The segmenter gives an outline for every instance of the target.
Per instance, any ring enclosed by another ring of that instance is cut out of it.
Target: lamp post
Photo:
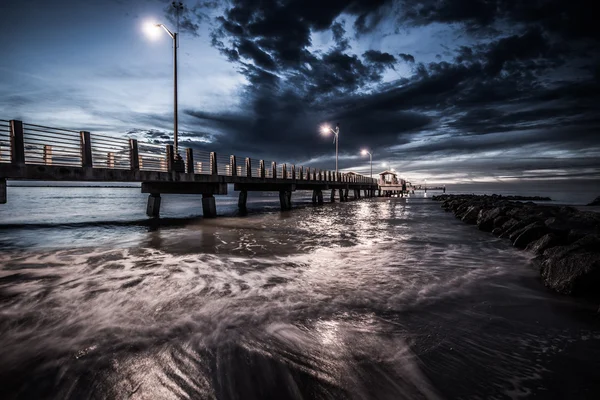
[[[152,24],[153,27],[158,28],[158,27],[163,28],[166,33],[170,36],[173,42],[173,61],[174,101],[174,154],[178,155],[178,95],[177,90],[178,86],[177,73],[178,69],[177,64],[178,32],[172,32],[163,24]],[[177,30],[179,30],[179,13],[183,8],[182,2],[176,2],[172,2],[172,7],[175,8],[177,17]],[[154,36],[153,32],[148,30],[148,33]]]
[[[337,175],[338,169],[338,158],[339,136],[339,123],[337,123],[336,126],[335,130],[328,126],[329,125],[324,125],[321,127],[321,131],[323,135],[328,135],[330,132],[334,134],[334,142],[336,145],[336,168],[335,170]]]
[[[362,155],[364,155],[368,154],[370,157],[370,175],[372,179],[372,153],[365,149],[364,148],[361,152]]]

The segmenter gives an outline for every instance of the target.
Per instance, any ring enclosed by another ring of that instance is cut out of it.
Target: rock
[[[599,196],[595,198],[591,203],[587,204],[587,206],[600,206],[600,196]]]
[[[520,221],[505,231],[501,236],[502,237],[509,238],[513,242],[519,234],[528,226],[538,221],[536,218],[530,217]]]
[[[527,245],[526,250],[538,255],[542,254],[546,249],[563,244],[563,240],[558,236],[552,233],[548,233],[538,239],[532,242]]]
[[[596,296],[600,293],[600,253],[585,252],[583,253],[574,253],[566,254],[561,257],[553,257],[543,261],[540,270],[543,282],[548,287],[560,293],[573,295]]]
[[[467,209],[466,213],[462,216],[461,220],[469,224],[476,224],[480,209],[480,207],[478,206],[472,205]]]
[[[494,228],[498,228],[500,227],[511,218],[508,217],[503,215],[496,217],[493,222]]]
[[[502,231],[502,233],[504,233],[510,230],[519,223],[519,220],[512,218],[511,218],[503,224],[500,228]]]
[[[590,234],[567,246],[559,246],[547,249],[542,253],[545,259],[541,264],[540,270],[544,283],[549,287],[561,293],[577,295],[596,295],[600,294],[600,234]]]
[[[556,217],[552,217],[545,220],[545,225],[552,231],[556,234],[558,235],[562,235],[567,236],[565,235],[569,232],[570,228],[567,222],[563,219]]]
[[[523,229],[521,233],[515,238],[513,242],[513,246],[519,248],[523,249],[532,242],[537,240],[548,233],[548,229],[544,223],[538,221],[530,225]]]
[[[559,258],[571,253],[594,252],[600,252],[600,234],[590,234],[580,239],[572,244],[554,247],[548,249],[543,252],[544,258]]]
[[[491,210],[487,210],[481,209],[478,215],[477,221],[477,225],[480,230],[488,232],[492,231],[494,227],[494,220],[501,215],[502,211],[500,207],[496,207]]]
[[[502,228],[498,227],[492,230],[492,234],[496,236],[500,236],[503,232]]]

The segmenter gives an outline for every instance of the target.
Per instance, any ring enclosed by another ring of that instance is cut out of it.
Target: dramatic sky
[[[180,146],[333,169],[336,150],[331,138],[319,135],[320,124],[340,122],[340,167],[368,173],[368,159],[359,155],[362,147],[373,152],[375,172],[386,162],[412,181],[445,182],[598,179],[600,163],[600,28],[587,0],[395,0],[253,0],[207,1],[187,0],[180,20],[179,81]],[[164,32],[153,40],[141,29],[146,21],[163,22],[173,30],[177,26],[168,0],[2,0],[0,10],[0,119],[21,119],[27,122],[142,138],[165,143],[172,139],[172,41]]]

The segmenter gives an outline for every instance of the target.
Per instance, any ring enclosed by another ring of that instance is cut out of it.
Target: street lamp
[[[326,125],[321,126],[321,133],[327,136],[330,132],[334,134],[334,142],[336,145],[336,175],[338,171],[338,158],[339,136],[339,123],[337,123],[336,126],[335,130],[330,127]]]
[[[178,37],[178,32],[172,32],[163,24],[148,23],[145,27],[146,33],[152,38],[157,38],[157,28],[163,28],[166,33],[170,36],[173,42],[173,67],[174,89],[174,152],[176,156],[178,153],[178,96],[177,89],[178,85],[177,80],[177,59]],[[176,9],[177,17],[177,28],[179,28],[179,13],[183,8],[183,3],[174,1],[171,6]]]
[[[372,153],[365,149],[364,148],[361,152],[361,153],[363,156],[367,154],[370,156],[370,163],[371,175],[371,179],[372,177]]]

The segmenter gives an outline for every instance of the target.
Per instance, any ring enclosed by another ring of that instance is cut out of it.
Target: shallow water
[[[22,197],[1,211],[0,232],[0,398],[123,398],[154,399],[187,398],[259,399],[542,398],[596,398],[600,392],[600,324],[595,305],[550,293],[543,288],[526,254],[497,239],[459,221],[428,199],[378,198],[313,207],[300,199],[291,212],[279,212],[274,197],[254,197],[248,217],[237,215],[233,196],[219,201],[220,219],[189,218],[200,213],[198,196],[164,197],[164,224],[148,225],[143,215],[145,199],[138,189],[98,190],[95,197],[89,189],[49,189],[32,197],[32,188],[10,188],[9,201]],[[18,206],[31,208],[31,213],[16,213]],[[28,202],[38,202],[35,211]],[[97,203],[86,208],[91,198]]]

